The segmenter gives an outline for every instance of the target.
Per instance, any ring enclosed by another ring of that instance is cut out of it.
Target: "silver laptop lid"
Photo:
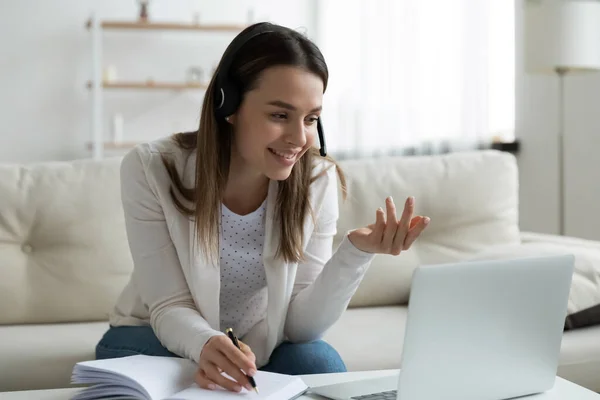
[[[412,283],[398,394],[400,400],[470,400],[497,400],[544,391],[552,388],[555,378],[574,265],[574,257],[570,255],[508,260],[476,261],[463,263],[423,266],[415,270]]]

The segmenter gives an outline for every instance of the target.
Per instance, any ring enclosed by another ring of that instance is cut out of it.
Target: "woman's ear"
[[[226,117],[225,120],[229,123],[233,125],[235,124],[235,114],[233,114],[231,115]]]

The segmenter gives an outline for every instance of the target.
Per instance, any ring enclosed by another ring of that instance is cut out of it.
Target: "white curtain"
[[[514,71],[515,65],[514,24],[514,0],[315,0],[317,8],[317,42],[323,53],[330,69],[330,79],[324,102],[323,120],[330,152],[341,155],[405,152],[409,150],[417,153],[434,152],[487,146],[496,136],[508,141],[514,139]]]

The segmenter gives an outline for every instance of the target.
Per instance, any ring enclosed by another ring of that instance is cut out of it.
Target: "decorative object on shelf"
[[[115,145],[116,144],[122,143],[123,139],[123,118],[122,114],[118,113],[113,115],[112,124],[112,141]]]
[[[254,10],[251,8],[250,8],[247,13],[247,24],[250,25],[254,23]]]
[[[140,6],[139,20],[143,22],[147,22],[148,18],[148,12],[149,0],[138,0],[138,2]]]
[[[192,21],[194,25],[199,25],[200,23],[200,14],[199,12],[195,12],[193,15],[193,17]]]
[[[567,1],[548,1],[544,2],[528,0],[525,4],[525,40],[526,70],[531,73],[548,73],[557,75],[559,79],[558,152],[559,210],[559,234],[564,235],[569,233],[565,231],[565,199],[564,164],[565,131],[564,100],[564,76],[569,74],[600,71],[600,2],[591,0]]]
[[[109,65],[104,68],[103,75],[103,82],[109,83],[113,82],[117,80],[117,71],[116,66],[112,65]]]
[[[203,71],[201,67],[200,67],[193,66],[188,69],[187,74],[187,81],[188,83],[197,84],[201,83],[203,80]]]

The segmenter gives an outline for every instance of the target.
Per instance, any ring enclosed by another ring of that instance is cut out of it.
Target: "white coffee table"
[[[600,394],[591,391],[559,377],[557,377],[554,388],[548,392],[521,398],[529,400],[600,400]],[[307,375],[301,376],[307,385],[313,387],[356,380],[360,379],[381,377],[398,374],[399,370],[384,370],[380,371],[372,371],[329,374]],[[0,393],[0,400],[68,400],[80,389],[76,388],[68,388],[66,389],[60,389],[29,391],[11,392]],[[298,398],[306,400],[310,399],[317,400],[323,400],[321,396],[308,394]]]

